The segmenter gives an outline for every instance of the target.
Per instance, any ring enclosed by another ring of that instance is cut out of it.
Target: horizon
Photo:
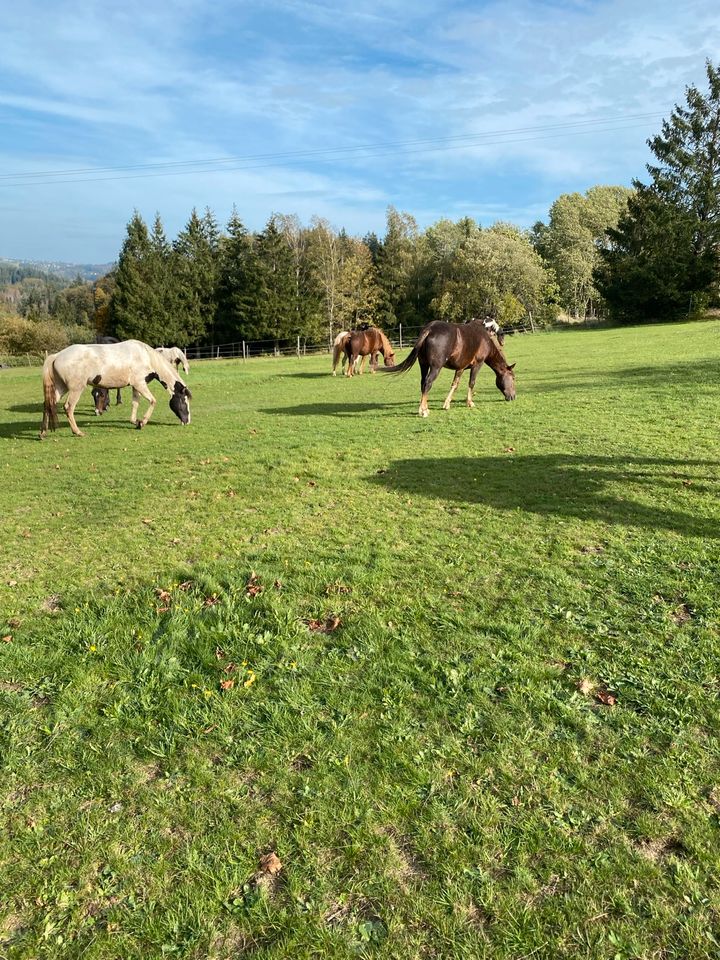
[[[0,252],[9,259],[101,265],[116,260],[134,209],[150,224],[158,211],[170,237],[183,228],[192,209],[211,209],[224,229],[234,204],[249,231],[261,231],[272,213],[296,214],[305,226],[316,215],[355,235],[384,234],[388,206],[413,214],[421,230],[440,219],[470,216],[484,227],[503,219],[524,228],[543,218],[559,194],[585,191],[596,183],[629,186],[633,178],[643,179],[650,154],[647,144],[690,84],[705,88],[705,59],[717,53],[720,15],[709,3],[693,0],[681,10],[667,2],[596,0],[427,4],[420,11],[398,0],[374,0],[361,11],[339,12],[320,2],[219,3],[211,12],[196,0],[185,0],[171,10],[153,0],[110,11],[69,1],[30,0],[29,6],[6,12],[0,42],[0,115],[6,134],[0,153]]]

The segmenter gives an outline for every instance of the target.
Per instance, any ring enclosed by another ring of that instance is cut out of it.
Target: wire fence
[[[276,340],[242,340],[222,344],[190,346],[183,349],[189,360],[230,359],[246,360],[261,357],[298,357],[326,355],[332,352],[332,346],[327,342],[314,342],[302,337]],[[15,367],[42,366],[46,355],[26,353],[19,355],[0,355],[0,368]],[[401,327],[388,338],[395,349],[403,349],[411,347],[423,327]],[[529,321],[502,328],[506,336],[535,332],[537,328]]]
[[[324,355],[332,352],[332,345],[327,342],[314,342],[300,336],[289,339],[267,340],[241,340],[230,343],[187,347],[184,351],[189,360],[214,359],[237,359],[246,360],[259,357],[278,357]],[[394,348],[399,349],[410,348],[420,332],[423,326],[405,328],[401,325],[396,332],[388,337]],[[530,321],[502,328],[506,336],[535,332],[536,328]]]

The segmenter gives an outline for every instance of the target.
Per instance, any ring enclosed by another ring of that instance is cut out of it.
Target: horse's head
[[[180,420],[183,426],[190,423],[191,418],[189,402],[191,398],[191,393],[187,387],[179,379],[175,383],[174,390],[171,396],[169,405],[171,409]]]
[[[110,405],[110,394],[108,388],[100,386],[93,386],[92,391],[92,395],[95,406],[95,412],[96,416],[100,415],[106,411]]]
[[[391,347],[390,349],[386,349],[383,355],[384,357],[384,362],[385,366],[390,367],[395,367],[395,354]]]
[[[496,372],[496,386],[503,394],[506,401],[512,401],[516,399],[515,380],[514,371],[515,363],[508,365],[505,370]]]

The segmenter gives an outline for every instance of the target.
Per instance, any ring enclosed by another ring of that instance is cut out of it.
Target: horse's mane
[[[492,337],[485,331],[485,335],[490,342],[490,349],[485,362],[494,370],[497,371],[498,367],[502,370],[508,367],[507,361],[503,352]]]
[[[390,351],[390,353],[394,353],[391,343],[385,333],[381,329],[377,328],[380,336],[384,351]]]

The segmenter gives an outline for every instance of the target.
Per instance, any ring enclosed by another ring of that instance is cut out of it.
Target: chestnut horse
[[[370,327],[366,329],[352,331],[343,344],[343,348],[348,361],[346,376],[353,377],[355,366],[357,359],[362,357],[359,373],[363,372],[367,356],[370,356],[370,362],[371,372],[375,372],[378,367],[377,358],[379,353],[383,355],[385,367],[394,367],[395,359],[394,351],[390,342],[382,330],[376,327]]]
[[[427,397],[433,383],[443,366],[453,370],[455,374],[450,391],[443,405],[443,409],[448,409],[464,370],[470,367],[470,377],[467,398],[467,405],[474,408],[473,391],[478,372],[483,363],[487,363],[495,373],[497,387],[508,401],[515,399],[514,364],[508,365],[502,352],[486,330],[482,321],[474,320],[466,324],[456,324],[433,320],[423,328],[410,354],[403,362],[384,373],[401,373],[410,369],[417,360],[421,370],[421,400],[418,412],[421,417],[428,417]]]

